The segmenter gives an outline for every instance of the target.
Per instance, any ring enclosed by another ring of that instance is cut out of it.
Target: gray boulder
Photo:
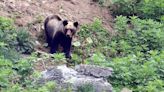
[[[51,81],[55,81],[61,88],[65,88],[69,86],[70,88],[70,85],[73,91],[74,92],[78,92],[76,91],[80,89],[79,88],[85,85],[91,85],[92,89],[93,87],[94,92],[112,92],[112,87],[110,83],[108,83],[106,78],[109,76],[111,76],[112,70],[112,68],[103,68],[98,66],[88,65],[79,65],[75,66],[75,69],[69,68],[65,65],[61,65],[54,68],[50,69],[47,70],[42,72],[42,76],[41,80],[42,82]]]
[[[79,73],[83,75],[96,77],[97,78],[105,78],[111,76],[112,74],[113,69],[111,68],[105,68],[107,67],[104,68],[99,66],[91,65],[77,65],[75,68],[75,70]]]

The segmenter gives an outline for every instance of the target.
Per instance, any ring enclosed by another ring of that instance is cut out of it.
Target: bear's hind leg
[[[46,41],[48,43],[48,47],[51,47],[51,43],[52,39],[51,38],[47,36]]]
[[[56,40],[52,40],[51,44],[50,53],[52,54],[56,53],[56,52],[58,48],[59,42]]]

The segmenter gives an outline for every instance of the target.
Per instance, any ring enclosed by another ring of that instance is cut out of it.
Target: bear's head
[[[72,22],[65,20],[63,21],[64,29],[64,33],[66,36],[67,37],[72,38],[75,34],[78,29],[78,24],[79,26],[78,22]]]

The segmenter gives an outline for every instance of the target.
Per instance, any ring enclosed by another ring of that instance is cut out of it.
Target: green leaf
[[[74,42],[73,41],[73,45],[77,47],[78,47],[82,44],[78,41]]]

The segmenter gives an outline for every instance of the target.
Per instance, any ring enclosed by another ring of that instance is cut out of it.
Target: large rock
[[[77,65],[75,68],[75,70],[84,75],[88,76],[92,76],[98,78],[102,78],[100,77],[105,78],[111,76],[112,74],[113,69],[111,68],[105,68],[97,66],[91,65]]]
[[[78,88],[83,86],[86,85],[91,85],[92,89],[93,87],[94,92],[112,92],[112,87],[110,83],[108,83],[106,78],[109,76],[111,76],[112,70],[111,68],[103,68],[98,66],[86,65],[81,65],[75,66],[75,69],[69,68],[65,66],[67,65],[62,65],[54,68],[50,69],[47,70],[42,72],[42,77],[40,81],[45,83],[47,81],[55,81],[61,88],[61,86],[64,87],[71,86],[73,90],[73,92],[77,92]]]

